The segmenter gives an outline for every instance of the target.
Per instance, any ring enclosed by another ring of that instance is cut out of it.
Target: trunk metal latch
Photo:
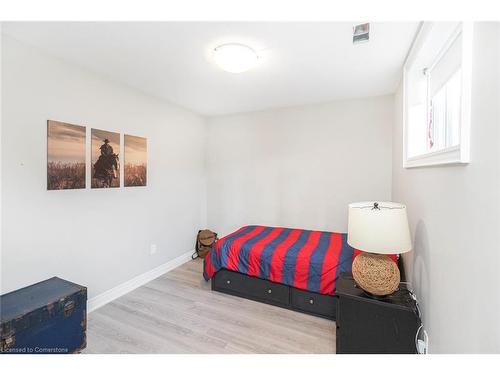
[[[0,353],[3,352],[5,352],[15,344],[15,336],[13,335],[0,340]]]
[[[69,317],[73,312],[75,308],[75,302],[73,301],[68,301],[64,306],[64,315],[65,317]]]

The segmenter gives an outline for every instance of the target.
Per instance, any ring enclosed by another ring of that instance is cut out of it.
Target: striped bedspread
[[[204,266],[204,277],[207,281],[222,268],[265,279],[302,289],[323,294],[333,294],[335,289],[335,282],[341,272],[350,272],[354,251],[347,243],[347,234],[275,227],[257,226],[244,226],[235,232],[220,239],[205,259]]]

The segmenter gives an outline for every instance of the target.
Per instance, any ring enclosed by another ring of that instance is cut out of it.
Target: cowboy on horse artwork
[[[119,163],[119,159],[118,154],[114,153],[113,147],[109,143],[109,139],[103,139],[103,143],[100,147],[100,151],[101,153],[98,159],[94,165],[94,173],[93,178],[97,180],[99,187],[108,188],[112,186],[113,180],[118,178]]]

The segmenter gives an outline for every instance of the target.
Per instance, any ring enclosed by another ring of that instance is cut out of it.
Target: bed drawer
[[[290,289],[288,286],[253,277],[227,270],[220,270],[215,276],[213,280],[215,290],[220,290],[231,294],[248,298],[280,306],[289,306],[290,302]]]
[[[325,295],[292,288],[291,293],[291,304],[293,308],[334,320],[336,315],[336,300],[334,296],[330,295]]]

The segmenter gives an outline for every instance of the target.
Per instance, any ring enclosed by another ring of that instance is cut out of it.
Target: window
[[[427,140],[427,150],[431,152],[459,145],[460,120],[461,98],[461,71],[459,68],[442,87],[437,90],[434,94],[431,94],[430,101]]]
[[[404,70],[404,145],[404,164],[406,168],[432,165],[469,162],[470,91],[472,35],[472,26],[467,24],[443,22],[444,23],[424,23],[421,28],[406,62]]]

